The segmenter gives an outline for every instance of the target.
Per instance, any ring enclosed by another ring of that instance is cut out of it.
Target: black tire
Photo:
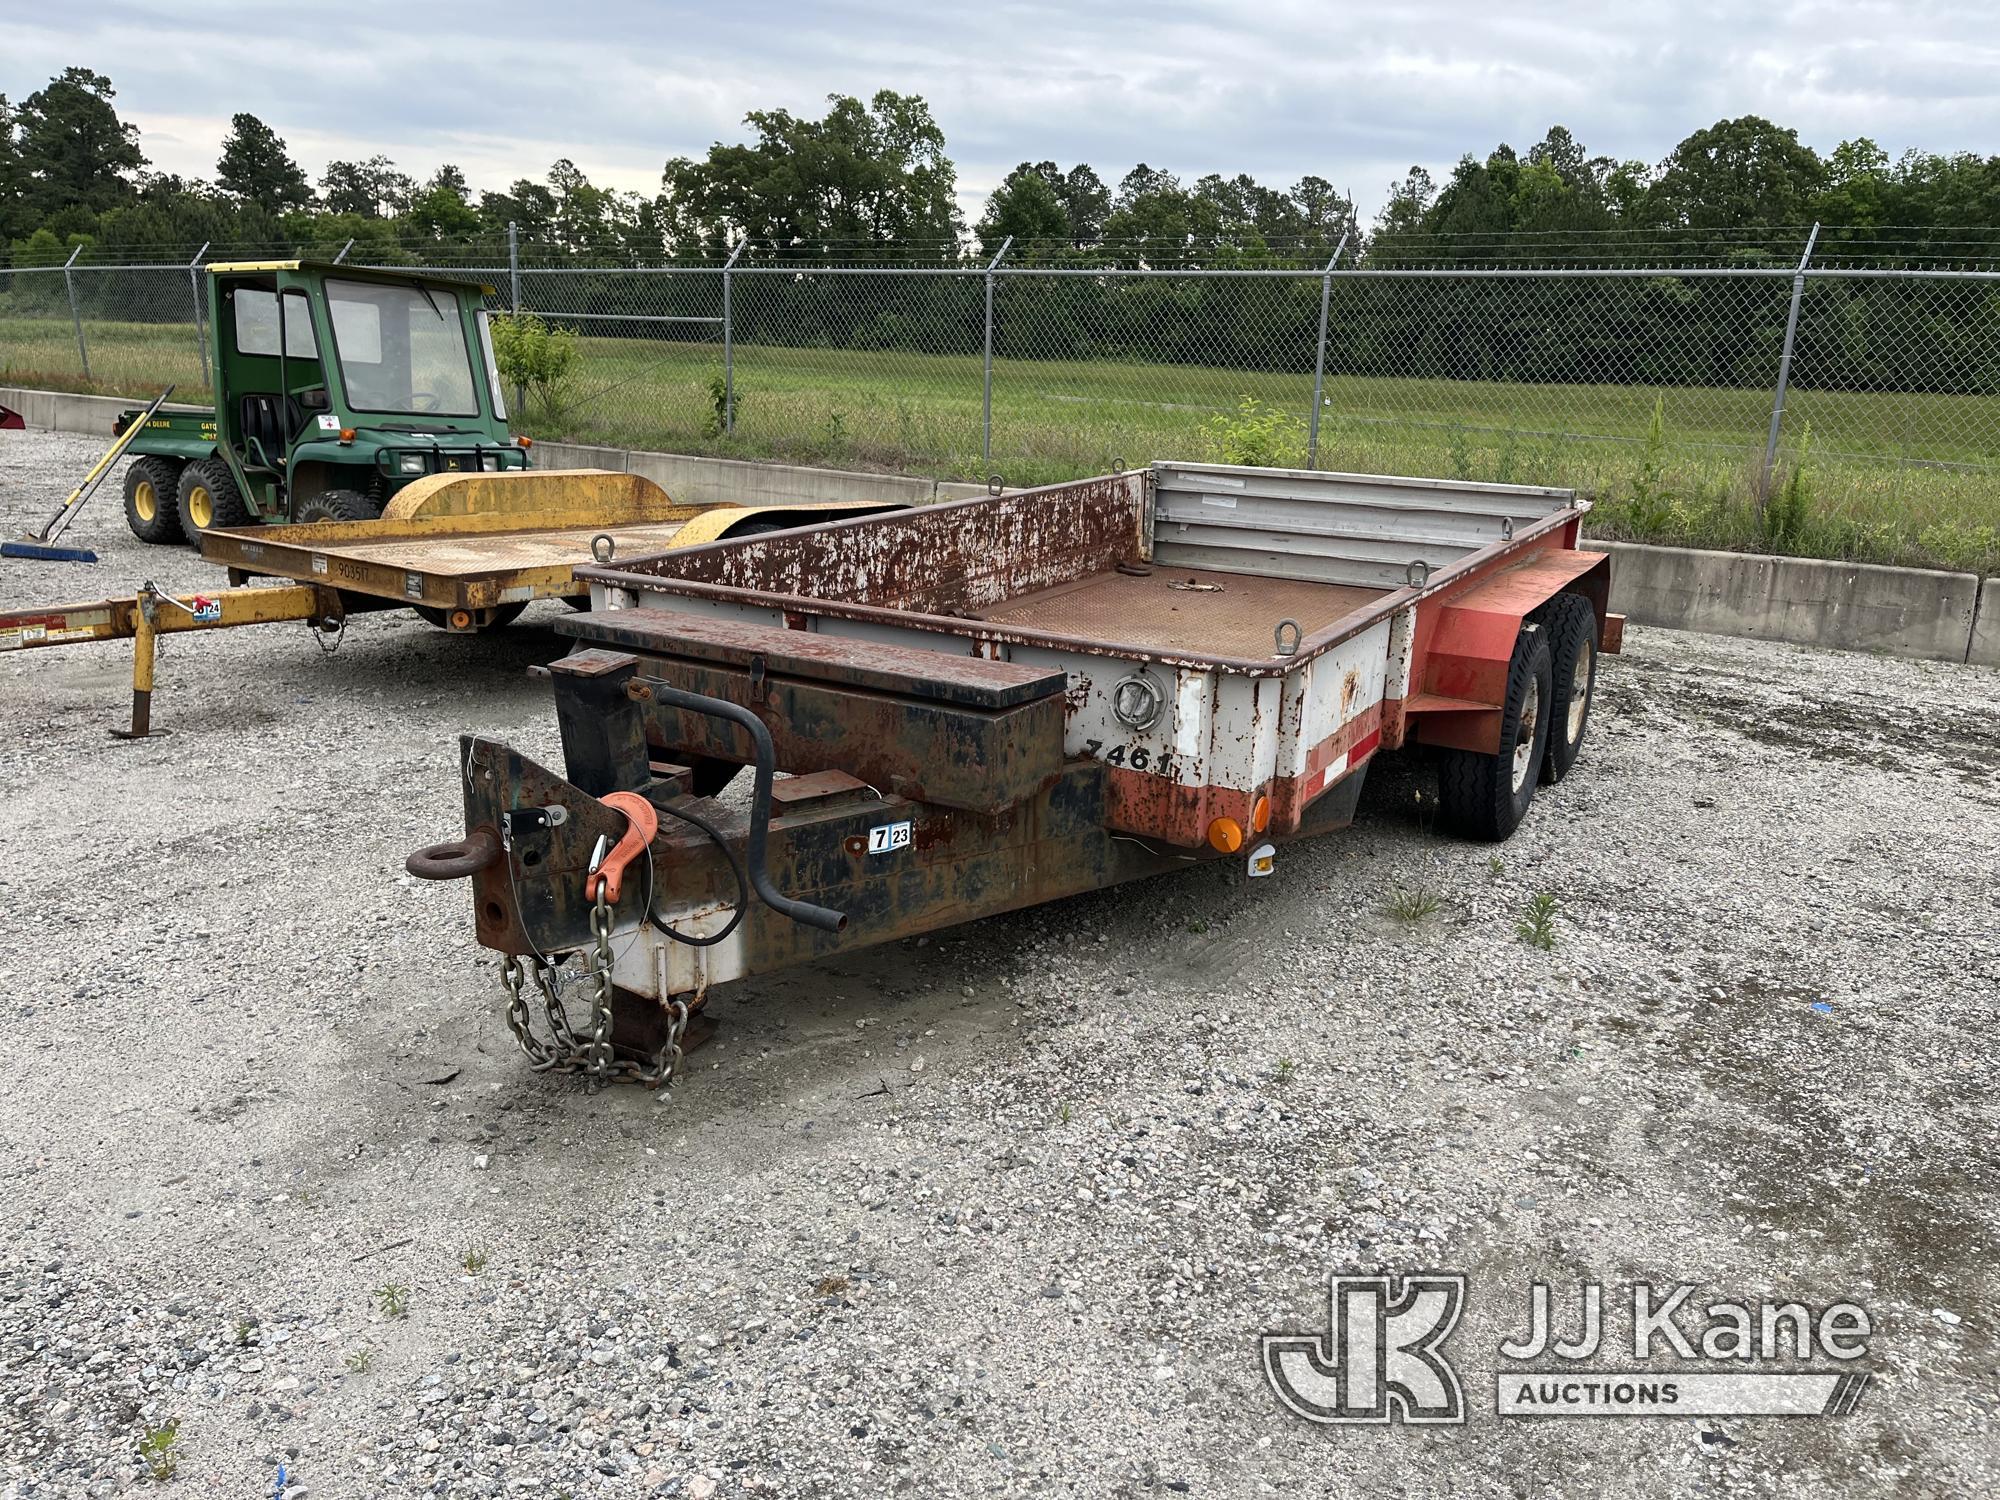
[[[142,542],[157,545],[174,544],[183,540],[178,507],[178,487],[182,466],[181,462],[170,458],[149,456],[136,459],[127,468],[124,481],[125,511],[129,529]]]
[[[1546,747],[1552,689],[1552,664],[1546,631],[1534,622],[1523,623],[1510,663],[1502,718],[1499,753],[1491,755],[1455,750],[1444,751],[1440,763],[1440,824],[1449,832],[1471,839],[1490,842],[1505,840],[1517,828],[1532,801]]]
[[[205,531],[250,526],[255,522],[227,465],[219,457],[193,462],[181,473],[176,490],[179,525],[184,538],[192,546],[199,547],[201,534]]]
[[[1598,659],[1599,629],[1596,614],[1589,601],[1576,594],[1561,594],[1541,611],[1552,658],[1552,681],[1547,748],[1539,777],[1544,784],[1560,783],[1575,763],[1587,731]]]
[[[328,489],[299,501],[295,518],[299,523],[362,521],[379,519],[382,508],[381,504],[358,492],[345,489]]]
[[[491,619],[487,623],[478,627],[476,632],[457,632],[462,633],[482,633],[501,629],[511,624],[527,608],[527,600],[495,606]],[[429,623],[441,629],[450,629],[447,611],[434,607],[417,605],[412,607],[417,614]]]

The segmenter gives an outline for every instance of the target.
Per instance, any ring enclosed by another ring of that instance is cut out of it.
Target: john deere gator
[[[294,260],[214,264],[207,268],[207,303],[217,404],[213,409],[171,408],[154,415],[131,444],[125,487],[127,523],[142,541],[198,543],[203,532],[262,524],[374,520],[398,490],[429,475],[527,468],[528,443],[510,435],[480,284],[427,272],[390,271]],[[144,415],[136,409],[121,416],[118,432]]]

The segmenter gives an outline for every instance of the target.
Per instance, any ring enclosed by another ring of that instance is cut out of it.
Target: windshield
[[[350,407],[363,412],[473,417],[479,415],[474,374],[455,297],[448,291],[405,286],[328,280],[327,295],[337,356]]]

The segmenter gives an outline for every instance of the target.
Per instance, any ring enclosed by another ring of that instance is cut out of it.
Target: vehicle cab
[[[204,524],[372,519],[404,485],[433,473],[527,467],[527,444],[510,436],[484,299],[492,289],[445,276],[297,261],[221,263],[209,267],[209,308],[216,360],[216,451],[234,483],[235,496],[212,495]]]

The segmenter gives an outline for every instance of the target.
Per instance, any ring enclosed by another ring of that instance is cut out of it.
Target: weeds
[[[1517,923],[1516,935],[1529,946],[1545,951],[1553,950],[1555,943],[1554,915],[1558,904],[1553,893],[1541,892],[1532,899],[1526,916]]]
[[[466,1251],[462,1263],[464,1268],[467,1272],[475,1275],[484,1270],[489,1262],[489,1258],[481,1249],[474,1247]]]
[[[1274,1071],[1274,1081],[1280,1085],[1289,1084],[1295,1077],[1297,1064],[1291,1057],[1281,1057],[1276,1063]]]
[[[177,1469],[179,1458],[175,1450],[178,1438],[179,1418],[171,1418],[164,1422],[144,1428],[138,1443],[138,1452],[154,1482],[164,1483],[173,1477]]]
[[[1451,430],[1447,440],[1446,451],[1451,477],[1461,481],[1470,481],[1473,477],[1473,459],[1465,427],[1457,424]]]
[[[387,1283],[375,1289],[373,1296],[384,1317],[395,1319],[405,1317],[407,1310],[409,1289],[403,1284]]]
[[[1239,398],[1234,414],[1217,414],[1203,425],[1210,456],[1217,462],[1250,466],[1294,468],[1303,467],[1306,456],[1306,426],[1298,417],[1247,394]]]
[[[734,389],[731,378],[719,369],[711,371],[707,378],[708,409],[704,416],[703,434],[713,440],[733,430],[733,419],[740,414],[743,400],[740,390]]]
[[[1626,509],[1633,526],[1641,535],[1652,537],[1664,536],[1673,530],[1676,507],[1666,479],[1666,440],[1664,399],[1656,397],[1645,435],[1639,465],[1631,480]]]
[[[372,1366],[372,1351],[365,1349],[358,1349],[348,1354],[344,1362],[346,1370],[357,1375],[366,1373]]]
[[[1072,1118],[1072,1106],[1068,1101],[1064,1101],[1059,1104],[1057,1111],[1057,1119],[1060,1124],[1068,1125]]]
[[[1488,873],[1490,879],[1497,882],[1503,878],[1506,872],[1505,862],[1498,854],[1489,856],[1488,863]]]
[[[1807,422],[1804,428],[1794,457],[1783,483],[1765,501],[1759,512],[1760,541],[1772,552],[1787,553],[1795,551],[1805,537],[1812,508],[1812,486],[1808,471],[1812,442],[1811,424]]]
[[[1434,885],[1427,882],[1408,887],[1393,886],[1383,903],[1383,912],[1407,925],[1415,926],[1440,910],[1443,904],[1442,895]]]

